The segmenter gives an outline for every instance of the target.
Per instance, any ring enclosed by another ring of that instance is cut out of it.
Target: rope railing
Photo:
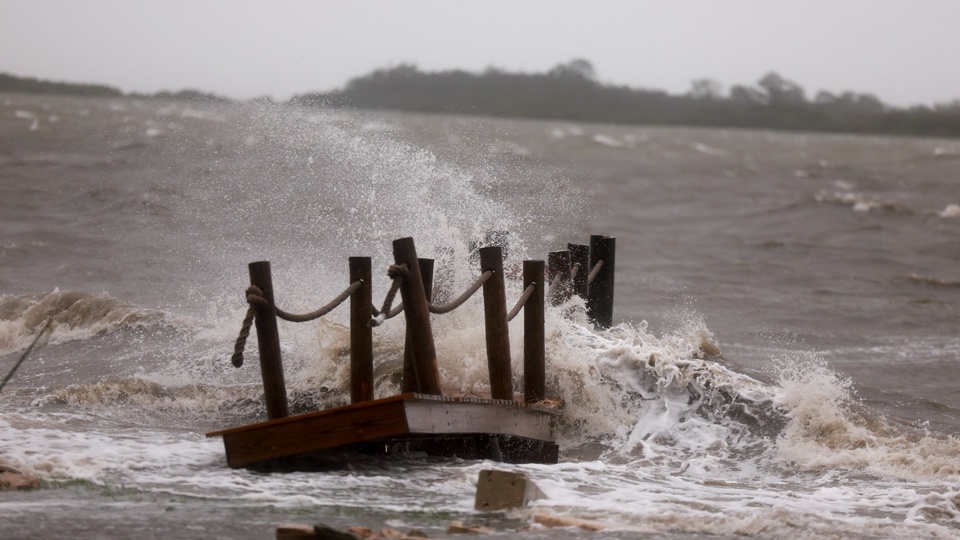
[[[254,284],[246,288],[246,299],[250,305],[242,323],[241,330],[235,343],[235,348],[231,360],[232,364],[236,367],[241,367],[243,363],[243,353],[250,331],[255,314],[260,309],[266,308],[269,304],[262,290]],[[305,314],[292,314],[275,307],[277,317],[290,322],[300,323],[315,320],[329,313],[341,304],[355,292],[363,284],[362,280],[357,280],[349,285],[345,290],[327,304],[316,310]]]
[[[604,259],[598,259],[593,268],[590,272],[587,279],[588,284],[592,284],[602,268],[604,264]]]
[[[256,322],[267,417],[272,420],[289,416],[283,370],[277,318],[292,322],[307,322],[323,317],[350,297],[350,353],[351,403],[374,400],[373,353],[372,328],[404,312],[406,318],[403,372],[404,392],[413,391],[431,395],[443,395],[429,314],[445,314],[457,309],[482,289],[486,348],[492,398],[497,399],[514,399],[508,324],[523,311],[525,398],[531,404],[544,397],[544,303],[546,294],[568,297],[575,293],[584,298],[588,319],[601,328],[612,327],[613,275],[615,265],[614,238],[594,235],[589,246],[568,243],[568,251],[550,253],[549,275],[542,260],[523,260],[523,289],[514,306],[507,310],[502,247],[488,246],[478,249],[481,272],[458,298],[446,303],[431,303],[434,260],[417,258],[412,237],[394,240],[394,261],[387,272],[392,282],[379,310],[372,300],[371,257],[350,257],[350,284],[340,295],[318,310],[303,314],[292,314],[275,307],[269,260],[249,263],[250,285],[245,295],[249,305],[230,361],[237,367],[242,366],[245,345]],[[407,307],[395,297],[401,291],[407,301]]]
[[[468,288],[465,292],[455,299],[450,302],[443,304],[438,304],[428,303],[428,308],[431,313],[438,314],[443,314],[451,312],[461,306],[478,291],[487,280],[493,275],[493,271],[484,271]],[[387,320],[393,318],[403,311],[403,304],[401,303],[391,309],[385,299],[384,308],[378,310],[374,307],[374,317],[373,326],[378,326]],[[395,278],[395,287],[390,288],[394,295],[399,285],[399,281]],[[388,310],[385,316],[382,316],[385,308]]]
[[[432,303],[428,305],[430,312],[436,314],[444,314],[453,311],[462,305],[478,291],[482,286],[487,281],[492,277],[494,271],[488,270],[481,274],[467,290],[457,298],[452,301],[445,304],[436,305]]]
[[[349,286],[339,295],[327,304],[316,310],[305,314],[292,314],[284,311],[278,308],[275,308],[278,317],[289,322],[301,323],[315,320],[327,314],[337,307],[353,294],[361,285],[363,281],[359,280],[353,283]]]
[[[533,293],[536,287],[536,283],[532,283],[527,286],[521,295],[516,304],[507,315],[507,321],[509,322],[513,320],[524,306]]]

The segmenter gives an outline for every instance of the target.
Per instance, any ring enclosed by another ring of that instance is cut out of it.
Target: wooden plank
[[[453,398],[434,395],[408,393],[380,400],[363,402],[339,408],[280,419],[209,433],[208,437],[223,436],[228,464],[232,467],[241,467],[268,460],[312,452],[349,447],[358,443],[387,443],[422,438],[435,438],[438,448],[444,446],[444,439],[450,437],[471,438],[477,436],[488,439],[492,436],[509,442],[510,451],[504,452],[504,459],[513,462],[554,462],[557,451],[552,432],[553,422],[560,412],[514,401],[477,398]]]
[[[290,418],[292,422],[269,423],[232,430],[223,436],[229,467],[241,467],[261,461],[338,447],[359,442],[370,441],[409,433],[402,399],[383,402],[364,402],[365,407],[348,407],[327,411],[322,414],[304,415]]]
[[[405,400],[407,422],[411,433],[420,434],[454,434],[477,433],[510,435],[548,441],[552,441],[552,415],[528,408],[480,403],[460,402]]]
[[[337,414],[344,411],[350,411],[378,405],[384,403],[404,400],[414,398],[420,398],[421,394],[407,393],[392,396],[374,401],[355,404],[333,409],[329,409],[275,420],[272,420],[210,432],[205,435],[208,437],[212,437],[250,430],[251,429],[270,426],[275,426],[287,423],[296,423],[308,418],[321,417],[326,415]]]

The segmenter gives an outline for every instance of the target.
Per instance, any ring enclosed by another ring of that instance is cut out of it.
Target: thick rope
[[[604,263],[604,259],[599,259],[596,263],[592,270],[591,270],[587,280],[588,284],[592,284],[596,277],[599,273]]]
[[[387,320],[391,319],[397,316],[404,310],[404,306],[402,302],[391,309],[387,314],[385,318]]]
[[[231,358],[232,364],[236,367],[241,367],[243,363],[243,353],[255,315],[259,309],[266,308],[269,304],[262,291],[259,287],[252,285],[246,289],[246,298],[250,305],[242,323],[241,330],[235,343],[234,353]],[[308,322],[324,316],[344,302],[349,297],[362,285],[363,280],[356,280],[339,295],[326,305],[310,313],[299,315],[291,314],[275,308],[277,317],[290,322]]]
[[[374,305],[373,312],[374,316],[371,322],[371,326],[375,327],[381,325],[387,319],[394,317],[402,311],[402,304],[398,305],[394,310],[390,310],[396,295],[403,280],[409,276],[409,266],[405,263],[400,265],[391,265],[388,269],[387,275],[392,278],[393,282],[384,300],[382,307],[378,310]]]
[[[508,323],[513,320],[524,306],[536,288],[536,283],[534,282],[527,286],[518,300],[516,304],[508,314],[507,318]]]
[[[286,321],[299,323],[312,321],[327,314],[344,302],[348,298],[361,286],[363,280],[356,280],[339,295],[330,302],[317,310],[309,313],[299,315],[295,314],[291,314],[275,307],[277,316]]]
[[[456,309],[465,303],[472,295],[476,293],[485,282],[493,275],[493,271],[487,270],[481,274],[467,290],[457,298],[448,303],[439,305],[429,304],[429,312],[436,314],[442,314],[447,313]]]
[[[246,342],[249,336],[252,323],[258,309],[263,308],[269,305],[260,288],[251,284],[247,289],[245,293],[247,301],[250,305],[243,320],[241,330],[235,343],[235,348],[232,356],[231,361],[234,366],[240,368],[243,364],[243,353]]]

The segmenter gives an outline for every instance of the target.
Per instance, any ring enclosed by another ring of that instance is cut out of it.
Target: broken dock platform
[[[550,253],[549,280],[543,260],[523,261],[523,294],[508,313],[505,295],[502,245],[479,247],[480,276],[463,294],[447,304],[432,304],[433,259],[418,259],[411,237],[393,241],[395,264],[387,271],[393,282],[380,310],[372,306],[370,257],[350,257],[350,284],[334,301],[311,313],[296,316],[276,308],[269,262],[250,263],[251,286],[247,290],[248,310],[234,351],[233,364],[242,366],[244,344],[255,321],[268,421],[207,433],[208,437],[222,437],[229,467],[259,466],[315,453],[353,451],[380,454],[411,452],[518,463],[557,463],[559,452],[553,430],[561,411],[545,395],[544,305],[548,295],[555,304],[576,293],[586,298],[588,316],[600,327],[610,327],[613,301],[614,238],[593,235],[590,246],[569,245],[571,251]],[[350,298],[351,405],[292,416],[288,412],[276,318],[303,323],[323,316]],[[491,397],[443,397],[429,316],[454,311],[482,287],[483,291],[487,354]],[[372,329],[403,312],[406,330],[402,394],[374,399]],[[507,323],[524,311],[523,399],[515,399]],[[396,292],[400,292],[402,304],[392,307]]]

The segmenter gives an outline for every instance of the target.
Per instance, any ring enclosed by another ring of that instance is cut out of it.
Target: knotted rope
[[[507,321],[509,322],[513,320],[524,306],[532,294],[537,284],[534,282],[527,286],[521,295],[516,304],[507,315]]]
[[[241,329],[235,344],[234,352],[231,358],[232,364],[239,369],[243,364],[243,353],[245,345],[250,333],[250,329],[255,315],[259,308],[265,307],[269,304],[263,295],[262,290],[252,284],[247,289],[245,294],[248,302],[250,305],[243,320]]]
[[[445,314],[458,308],[477,292],[484,283],[490,279],[493,274],[493,270],[487,270],[481,274],[469,288],[461,295],[452,301],[445,304],[436,305],[432,304],[428,305],[430,312],[436,314]]]
[[[403,307],[402,303],[392,310],[391,307],[401,284],[403,280],[409,276],[409,267],[406,263],[398,265],[391,265],[388,269],[387,275],[393,279],[391,287],[386,295],[382,307],[378,310],[374,305],[373,310],[374,317],[370,325],[374,327],[381,325],[386,320],[394,317],[402,311]]]
[[[250,305],[243,320],[241,330],[236,341],[234,352],[231,358],[232,364],[236,367],[241,367],[243,363],[243,352],[255,316],[258,310],[268,307],[269,303],[261,289],[255,285],[251,285],[246,290],[246,299]],[[341,304],[355,292],[362,284],[363,280],[357,280],[349,285],[346,289],[330,302],[315,311],[304,314],[292,314],[275,307],[276,316],[286,321],[299,323],[312,321],[326,315]]]

